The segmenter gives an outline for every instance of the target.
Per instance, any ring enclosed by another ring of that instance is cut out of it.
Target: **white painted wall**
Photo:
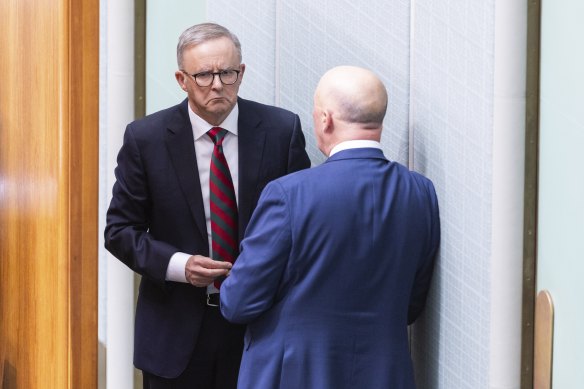
[[[554,303],[553,388],[568,389],[584,387],[584,338],[582,334],[584,284],[582,280],[584,269],[582,242],[584,235],[584,182],[582,170],[584,166],[584,46],[581,41],[584,36],[584,2],[580,0],[542,1],[540,109],[540,160],[538,226],[538,251],[537,290],[549,290]]]
[[[180,102],[186,98],[186,94],[177,84],[174,74],[178,67],[176,59],[176,48],[180,34],[190,26],[205,21],[205,14],[206,5],[204,0],[174,0],[170,3],[164,0],[148,0],[147,4],[146,39],[146,113],[149,114],[176,104]]]
[[[117,153],[122,143],[123,132],[127,123],[133,120],[134,110],[134,0],[102,0],[100,7],[101,16],[100,27],[100,186],[99,203],[99,320],[98,327],[100,347],[100,365],[99,387],[112,388],[133,388],[133,369],[132,365],[133,347],[133,317],[134,311],[133,272],[103,249],[103,232],[105,225],[105,214],[111,198],[111,190],[115,179],[114,174]]]
[[[521,368],[521,328],[523,269],[523,247],[525,140],[526,77],[527,2],[521,0],[496,0],[495,9],[495,48],[493,154],[493,190],[492,207],[493,215],[492,230],[491,287],[490,298],[491,302],[490,371],[490,389],[519,389]]]

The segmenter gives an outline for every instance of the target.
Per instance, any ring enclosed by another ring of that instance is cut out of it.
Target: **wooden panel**
[[[98,32],[99,4],[97,0],[72,1],[29,0],[25,1],[0,0],[0,46],[2,54],[0,58],[0,345],[4,359],[2,364],[3,388],[96,388],[97,318],[97,223],[98,125]]]
[[[534,389],[551,389],[552,384],[553,327],[554,313],[553,302],[549,291],[539,291],[536,301],[535,324],[535,329],[534,366]]]
[[[536,285],[537,222],[538,196],[538,179],[539,169],[538,165],[539,135],[539,87],[540,53],[541,0],[530,0],[527,4],[527,45],[528,49],[526,53],[526,98],[525,155],[524,210],[523,273],[522,318],[521,360],[521,389],[533,389],[534,339],[534,320]]]

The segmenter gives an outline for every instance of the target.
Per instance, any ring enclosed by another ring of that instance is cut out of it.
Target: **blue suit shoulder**
[[[432,193],[436,192],[432,181],[421,173],[415,171],[409,170],[408,170],[410,175],[411,175],[412,180],[416,182],[419,185],[424,187],[431,191]]]
[[[432,181],[422,173],[411,170],[407,167],[396,161],[386,160],[390,174],[412,184],[420,189],[423,189],[432,195],[435,195],[435,189]],[[301,184],[307,181],[320,181],[323,177],[323,175],[328,174],[327,169],[332,169],[334,165],[325,163],[308,169],[295,172],[279,178],[274,182],[285,188]]]

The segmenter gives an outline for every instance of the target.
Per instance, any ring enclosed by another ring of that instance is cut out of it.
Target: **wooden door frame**
[[[99,115],[99,0],[37,0],[30,2],[0,1],[0,11],[3,21],[0,25],[0,85],[0,234],[0,364],[1,388],[95,388],[97,384],[97,290]]]
[[[533,389],[535,301],[536,293],[537,247],[537,223],[539,152],[539,110],[540,88],[540,46],[541,14],[541,0],[527,0],[527,33],[526,92],[525,178],[524,195],[523,293],[522,300],[522,331],[521,354],[521,389]]]

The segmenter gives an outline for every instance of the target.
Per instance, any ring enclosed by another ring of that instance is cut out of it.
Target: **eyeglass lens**
[[[199,86],[208,86],[212,84],[216,75],[219,76],[220,80],[223,84],[228,85],[234,84],[237,80],[238,76],[238,72],[234,70],[226,70],[219,72],[215,73],[209,72],[205,72],[194,75],[195,80]]]

